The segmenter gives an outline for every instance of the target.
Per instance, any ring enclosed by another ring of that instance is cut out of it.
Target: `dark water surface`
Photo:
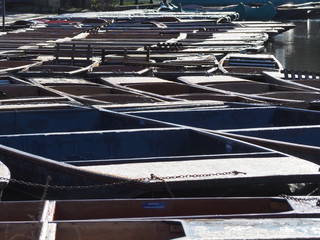
[[[291,21],[297,26],[295,28],[283,33],[276,36],[267,43],[266,48],[266,52],[272,54],[283,64],[284,68],[298,70],[307,71],[311,71],[320,72],[320,19],[310,19],[308,20]]]

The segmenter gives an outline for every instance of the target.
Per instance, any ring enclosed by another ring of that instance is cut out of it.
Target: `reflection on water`
[[[315,20],[308,20],[292,21],[296,26],[295,28],[283,33],[278,35],[269,41],[266,46],[266,52],[275,55],[278,60],[282,63],[285,68],[290,69],[306,71],[311,71],[320,72],[320,19]]]

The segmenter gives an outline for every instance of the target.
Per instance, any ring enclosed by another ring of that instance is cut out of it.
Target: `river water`
[[[310,71],[320,72],[320,19],[310,19],[306,20],[292,21],[296,26],[295,28],[283,33],[276,36],[272,39],[266,44],[266,52],[272,54],[283,64],[284,68],[312,72]]]

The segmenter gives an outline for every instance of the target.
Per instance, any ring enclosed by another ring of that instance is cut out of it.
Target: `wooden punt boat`
[[[180,48],[189,51],[194,51],[201,52],[201,48],[203,52],[225,53],[234,52],[246,52],[244,51],[253,52],[258,52],[264,50],[263,41],[258,41],[248,42],[244,40],[242,41],[232,41],[234,42],[226,41],[222,41],[208,40],[200,39],[194,42],[187,41],[183,42],[173,39],[173,44],[176,42],[183,46]],[[152,50],[158,49],[160,48],[156,45],[164,43],[167,44],[172,44],[169,40],[168,42],[159,40],[152,42],[147,42],[137,38],[136,42],[123,41],[122,39],[118,39],[116,38],[107,42],[103,40],[99,42],[95,42],[82,40],[78,40],[76,44],[90,44],[95,47],[96,51],[100,50],[99,55],[101,52],[101,48],[109,51],[114,50],[125,49],[133,51],[136,50],[143,50],[145,46],[150,46]],[[47,50],[44,47],[43,50]],[[166,49],[163,48],[162,51]]]
[[[214,89],[216,91],[220,91],[225,94],[239,96],[248,97],[252,99],[256,99],[262,101],[283,106],[303,108],[313,108],[312,102],[316,100],[320,97],[319,93],[314,91],[307,91],[297,87],[288,85],[286,86],[277,84],[254,81],[227,75],[215,75],[211,76],[191,76],[179,77],[177,80],[190,85],[198,85]]]
[[[187,93],[191,94],[192,93],[200,93],[209,94],[210,91],[203,90],[199,88],[194,87],[190,87],[184,84],[177,83],[159,78],[155,77],[119,77],[113,78],[102,78],[101,80],[104,84],[119,87],[146,94],[147,95],[154,96],[161,99],[168,100],[176,100],[175,97],[179,94]]]
[[[278,84],[280,85],[291,86],[309,91],[313,91],[318,92],[320,91],[320,73],[311,72],[313,73],[299,71],[295,71],[293,70],[289,71],[285,69],[286,70],[284,70],[280,72],[273,72],[267,71],[263,72],[264,75],[267,82]]]
[[[213,54],[204,54],[201,56],[195,56],[189,55],[179,56],[178,55],[176,59],[171,59],[163,61],[165,63],[171,63],[174,65],[193,66],[200,66],[204,67],[208,66],[212,68],[218,65],[218,62],[215,55]]]
[[[196,20],[200,19],[200,22],[203,18],[210,20],[216,20],[227,15],[225,12],[208,13],[204,13],[201,17],[195,13],[193,14],[189,12],[160,12],[155,9],[131,9],[123,11],[115,11],[97,12],[79,13],[75,13],[63,14],[62,16],[72,19],[77,18],[84,18],[82,17],[91,18],[96,18],[98,17],[104,19],[114,19],[121,22],[121,20],[125,22],[125,21],[132,20],[141,21],[141,19],[149,18],[151,19],[165,17],[172,17],[172,16],[188,20],[192,17],[192,19]]]
[[[206,75],[214,73],[218,68],[218,62],[214,54],[207,54],[209,55],[197,56],[180,56],[175,59],[167,60],[163,61],[171,66],[161,66],[155,69],[153,74],[157,77],[164,79],[171,80],[176,80],[179,76],[183,75],[187,76],[194,75]],[[173,69],[172,65],[177,67],[174,68]]]
[[[226,130],[227,135],[231,136],[231,135],[239,139],[250,142],[253,142],[257,144],[283,152],[314,162],[318,164],[320,163],[318,157],[320,152],[320,148],[318,136],[320,129],[319,125],[303,125],[299,126],[282,127],[262,128],[256,128],[237,130]]]
[[[224,25],[221,29],[220,24],[218,24],[212,27],[214,28],[209,27],[208,29],[214,29],[219,32],[240,33],[238,32],[245,33],[267,33],[269,37],[270,38],[275,36],[285,31],[287,31],[295,27],[295,25],[291,23],[284,23],[268,21],[243,21],[239,22],[235,21],[234,22]]]
[[[231,32],[233,31],[228,31],[226,32],[211,34],[209,38],[208,36],[209,39],[220,40],[226,40],[226,41],[231,38],[234,40],[239,40],[250,41],[254,40],[255,41],[267,41],[269,38],[268,34],[264,32],[243,32],[237,31]],[[189,38],[189,35],[191,34],[188,34],[187,38]]]
[[[273,55],[259,54],[229,54],[220,60],[219,64],[219,68],[222,73],[227,74],[238,76],[245,78],[254,79],[258,79],[262,77],[262,71],[281,71],[283,68],[281,64]]]
[[[121,88],[113,87],[91,82],[83,79],[71,78],[29,78],[30,81],[43,86],[59,93],[70,97],[78,102],[89,105],[117,104],[140,103],[147,103],[162,102],[163,100],[153,97],[141,94]]]
[[[201,220],[171,220],[159,221],[155,220],[129,221],[131,220],[113,221],[104,220],[96,221],[50,222],[44,224],[34,222],[8,223],[4,223],[0,225],[2,232],[6,233],[4,240],[8,240],[18,236],[21,240],[26,240],[32,237],[35,238],[37,232],[41,231],[39,238],[43,237],[49,240],[60,240],[67,239],[74,240],[78,239],[89,240],[93,238],[96,240],[110,240],[120,238],[126,240],[139,239],[143,240],[152,239],[158,240],[181,239],[218,239],[222,240],[250,238],[255,239],[287,239],[299,237],[299,239],[317,239],[318,235],[317,229],[319,222],[318,218],[289,218],[285,219],[221,219],[209,220],[205,219]],[[21,234],[17,235],[17,231]]]
[[[110,240],[120,238],[124,240],[140,239],[143,240],[151,239],[160,240],[166,240],[179,238],[185,236],[184,230],[180,221],[154,221],[150,220],[134,221],[127,220],[117,221],[109,221],[101,220],[99,221],[89,221],[49,222],[18,222],[0,223],[0,233],[3,233],[3,240],[8,240],[18,238],[22,240],[35,239],[61,240],[66,239],[75,240],[80,238],[84,240],[94,239],[97,240]]]
[[[50,240],[71,239],[101,239],[113,239],[121,236],[121,239],[174,239],[178,238],[185,239],[228,239],[235,237],[234,231],[237,237],[252,236],[256,239],[286,239],[290,236],[298,236],[302,239],[307,239],[317,236],[317,225],[319,221],[319,212],[317,208],[318,197],[291,197],[287,199],[281,198],[215,198],[139,199],[70,201],[34,201],[4,202],[0,203],[1,220],[0,225],[0,231],[7,240],[18,236],[17,231],[19,232],[19,239],[28,239],[32,236]],[[229,232],[233,225],[236,230]],[[302,226],[296,226],[303,220]],[[282,231],[285,226],[286,231]]]
[[[116,86],[109,86],[97,84],[81,79],[73,78],[28,78],[29,81],[46,87],[61,94],[62,93],[69,96],[77,102],[103,109],[108,109],[119,112],[125,111],[129,109],[156,109],[199,108],[212,108],[223,107],[224,103],[220,101],[228,99],[236,101],[237,97],[226,97],[219,95],[210,98],[215,99],[220,99],[218,100],[201,100],[201,96],[196,94],[192,99],[183,101],[179,99],[167,98],[163,101],[163,97],[159,98],[125,88],[120,88]],[[208,96],[204,95],[203,99],[208,99]]]
[[[202,24],[196,24],[195,19],[189,20],[189,23],[183,22],[178,21],[170,23],[171,22],[164,22],[160,20],[157,23],[157,20],[152,23],[148,21],[149,25],[143,24],[137,24],[133,21],[129,22],[114,23],[105,27],[104,29],[121,30],[121,29],[138,31],[144,29],[153,31],[154,30],[160,29],[164,30],[177,29],[181,32],[192,29],[196,28],[198,29],[203,27],[220,29],[224,31],[225,29],[244,28],[252,27],[258,29],[263,29],[264,31],[275,30],[279,32],[286,31],[294,27],[294,24],[277,22],[267,21],[269,22],[263,21],[244,21],[240,23],[234,22],[230,22],[231,18],[228,19],[228,16],[224,16],[219,19],[228,20],[224,22],[220,21],[218,24],[217,20],[206,21]],[[182,19],[175,13],[170,13],[170,17],[174,16],[179,19]],[[204,17],[203,12],[200,16],[203,20]],[[199,12],[197,12],[198,16],[199,16]],[[187,17],[190,18],[190,15]],[[185,14],[187,15],[187,11]]]
[[[218,25],[210,25],[198,27],[194,26],[194,29],[191,28],[182,30],[173,28],[158,30],[157,29],[148,31],[144,30],[138,30],[134,31],[129,29],[125,31],[120,30],[116,31],[109,29],[104,29],[103,31],[95,32],[81,39],[73,40],[73,42],[80,43],[90,42],[95,43],[102,42],[108,43],[115,39],[120,42],[126,43],[130,42],[130,37],[132,38],[132,42],[136,43],[139,42],[139,39],[149,45],[158,43],[159,41],[164,42],[171,42],[182,40],[186,42],[186,43],[191,42],[190,43],[208,39],[224,41],[228,40],[228,36],[232,36],[234,41],[267,41],[269,37],[267,33],[261,30],[259,31],[243,27],[229,26],[224,26],[220,24]]]
[[[62,97],[62,95],[60,95],[55,92],[40,86],[35,85],[28,83],[24,83],[26,84],[1,84],[0,86],[0,90],[2,94],[2,98],[0,101],[3,100],[7,100],[9,99],[14,100],[17,98],[23,98],[38,97],[36,98],[40,99],[43,97]]]
[[[168,67],[160,67],[153,70],[153,75],[156,77],[163,79],[172,81],[176,81],[178,77],[183,76],[190,76],[197,75],[195,76],[203,75],[205,76],[211,74],[217,70],[217,67],[201,67],[203,66],[196,67],[192,67],[188,66],[182,67],[179,69],[175,69],[170,66]]]
[[[138,34],[128,34],[125,36],[126,42],[126,46],[118,44],[114,45],[116,43],[122,41],[121,34],[116,33],[112,40],[110,40],[113,44],[110,44],[103,39],[99,40],[83,39],[75,41],[60,43],[60,47],[68,48],[70,49],[65,49],[64,54],[68,56],[72,55],[72,46],[77,45],[77,50],[75,54],[79,56],[86,57],[91,55],[102,59],[99,65],[115,65],[124,64],[125,61],[130,60],[134,60],[138,62],[142,62],[147,59],[149,62],[154,60],[157,63],[161,63],[166,60],[174,60],[180,57],[189,56],[209,55],[212,56],[222,55],[226,53],[235,52],[239,52],[249,50],[249,48],[245,46],[220,46],[208,48],[194,46],[188,45],[184,46],[180,43],[176,43],[175,40],[169,41],[161,41],[157,39],[155,44],[152,45],[147,42],[141,44],[141,36]],[[28,49],[25,53],[32,54],[38,52],[42,54],[52,55],[57,53],[50,47],[44,47],[36,51]],[[127,40],[126,38],[131,39],[136,38],[140,45],[135,45]],[[259,51],[264,48],[260,46],[250,47],[251,51]],[[155,32],[155,37],[159,36]],[[148,34],[146,33],[141,33],[141,35]]]
[[[74,239],[80,235],[82,239],[92,239],[93,236],[96,240],[115,239],[120,238],[125,240],[136,239],[141,239],[148,240],[146,239],[166,240],[179,238],[185,236],[184,230],[181,222],[177,221],[154,221],[99,221],[90,223],[90,221],[84,222],[62,222],[57,224],[56,239]]]
[[[279,176],[267,177],[272,169],[272,163],[276,164],[278,169],[279,164],[289,164],[295,165],[298,160],[254,146],[248,145],[228,139],[222,138],[206,133],[187,129],[173,128],[110,130],[93,129],[84,127],[89,122],[85,120],[80,122],[79,114],[70,114],[76,121],[69,120],[69,124],[56,124],[60,118],[53,113],[44,113],[46,121],[41,120],[42,123],[46,122],[46,127],[35,124],[34,130],[27,130],[30,122],[37,123],[33,119],[38,115],[27,111],[24,116],[34,117],[30,121],[23,121],[24,117],[18,122],[22,127],[15,126],[14,129],[21,129],[21,132],[3,133],[1,139],[1,149],[2,161],[7,164],[12,174],[12,178],[37,183],[45,183],[47,176],[53,177],[49,184],[56,185],[64,184],[69,186],[90,185],[102,184],[101,188],[85,189],[74,187],[63,189],[48,189],[48,197],[55,198],[89,198],[93,197],[102,198],[131,197],[149,193],[160,194],[168,194],[164,183],[151,180],[151,182],[138,182],[133,179],[140,178],[149,178],[151,173],[162,177],[170,175],[187,175],[195,172],[206,173],[210,168],[210,172],[231,172],[231,176],[227,178],[213,175],[212,177],[195,179],[191,177],[172,179],[167,180],[172,192],[182,195],[184,191],[194,191],[194,195],[201,190],[208,193],[208,186],[223,192],[227,189],[223,186],[231,186],[238,184],[245,186],[254,182],[258,184],[272,182],[313,181],[318,177],[312,173],[312,165],[307,163],[308,173],[298,173],[293,168],[294,174],[281,172]],[[261,163],[268,160],[269,168],[266,173],[259,173],[251,170],[253,162]],[[21,186],[20,184],[11,183],[16,187],[40,197],[43,188]],[[238,171],[248,172],[247,176],[241,174],[233,176],[232,171],[239,165]],[[141,125],[147,127],[145,119],[133,119]],[[159,168],[158,164],[162,165],[165,160],[166,168]],[[188,141],[191,146],[187,149],[181,147],[186,145]],[[197,139],[197,145],[191,144],[192,139]],[[65,117],[70,115],[64,111],[60,111]],[[116,126],[123,125],[116,119]],[[61,126],[65,126],[60,130],[65,132],[56,132]],[[64,144],[56,144],[59,138]],[[46,129],[51,133],[40,133]],[[238,188],[240,192],[249,190]],[[97,149],[101,144],[103,151]],[[69,129],[76,123],[80,123],[73,128]],[[221,146],[213,150],[212,146]],[[132,128],[129,124],[123,124],[127,127]],[[199,145],[200,139],[203,139],[203,143]],[[180,169],[183,161],[184,168]],[[115,114],[121,119],[121,115]],[[91,126],[94,121],[90,121]],[[107,149],[105,144],[109,144]],[[105,189],[103,184],[107,184]]]
[[[129,89],[132,91],[155,97],[161,99],[169,101],[186,100],[204,100],[225,101],[232,100],[250,102],[259,102],[248,98],[239,96],[239,97],[226,94],[222,94],[219,92],[209,88],[204,88],[197,86],[193,86],[181,83],[170,81],[156,77],[117,77],[111,78],[101,78],[102,83],[113,86],[121,87],[125,89]]]
[[[188,220],[195,219],[233,219],[240,218],[255,219],[270,218],[274,219],[281,218],[296,218],[304,216],[306,218],[320,218],[320,210],[311,206],[316,204],[317,197],[311,196],[296,196],[291,198],[287,198],[283,197],[211,197],[197,198],[193,197],[187,198],[150,198],[128,199],[105,199],[99,200],[95,199],[83,200],[65,200],[25,201],[4,201],[0,203],[0,213],[1,211],[0,223],[7,222],[24,222],[41,221],[45,220],[53,222],[69,221],[110,220],[155,220],[184,219]],[[298,202],[299,199],[305,199],[310,202],[309,208],[303,201]],[[296,203],[293,199],[297,199]]]
[[[237,130],[255,128],[265,128],[297,126],[317,125],[320,123],[319,112],[317,111],[305,110],[293,108],[289,108],[269,106],[256,107],[250,107],[228,108],[228,107],[212,109],[186,109],[180,110],[168,109],[156,110],[158,109],[150,110],[138,110],[126,111],[128,114],[151,119],[199,128],[214,130]]]
[[[125,50],[123,51],[107,51],[103,50],[102,53],[101,67],[110,70],[107,72],[113,72],[113,76],[119,72],[119,75],[126,75],[122,73],[121,68],[125,69],[128,68],[129,75],[133,76],[144,75],[152,75],[152,70],[156,70],[163,69],[169,71],[174,71],[183,74],[186,72],[205,72],[208,74],[214,72],[217,68],[218,63],[216,57],[217,54],[209,53],[185,52],[181,50],[178,44],[174,43],[159,43],[155,50],[150,50],[154,47],[147,47],[142,50],[132,51]],[[131,67],[133,70],[129,71]],[[156,51],[157,48],[160,51]],[[117,71],[119,67],[120,71]],[[135,69],[136,73],[133,72]]]
[[[28,29],[9,32],[5,34],[0,36],[0,51],[8,51],[12,50],[15,51],[25,49],[29,49],[38,50],[43,45],[51,45],[50,41],[51,42],[57,41],[59,39],[68,38],[72,38],[80,34],[87,29],[82,29],[77,27],[73,25],[74,26],[68,25],[71,27],[66,28],[52,27],[46,26],[48,27],[36,27]]]
[[[196,196],[218,196],[222,194],[242,196],[249,194],[267,194],[266,189],[273,195],[292,193],[289,184],[304,183],[308,186],[319,183],[318,165],[296,158],[253,145],[227,138],[203,131],[178,127],[149,129],[104,130],[94,131],[38,133],[9,135],[1,135],[0,155],[3,162],[7,165],[11,172],[12,178],[34,183],[30,185],[22,185],[14,181],[10,187],[25,193],[36,198],[40,198],[48,180],[50,185],[46,190],[46,196],[50,199],[101,198],[127,198],[141,196],[190,196],[190,192]],[[260,168],[266,164],[269,168]],[[305,190],[299,189],[299,195]],[[296,165],[301,165],[299,169],[295,168]]]
[[[289,30],[295,28],[295,27],[294,23],[287,23],[279,21],[244,21],[238,24],[244,24],[244,26],[254,28],[262,28],[266,29],[271,28],[276,29],[281,33]]]
[[[114,50],[125,49],[133,51],[138,49],[142,49],[146,46],[154,47],[158,44],[164,43],[171,46],[176,44],[183,45],[183,49],[190,49],[204,48],[205,51],[224,52],[237,51],[235,52],[250,50],[255,51],[259,51],[264,48],[260,44],[267,40],[267,35],[262,30],[257,33],[256,29],[253,33],[250,29],[231,33],[236,41],[232,42],[226,40],[227,36],[222,36],[221,34],[217,34],[216,30],[210,25],[203,31],[199,31],[195,25],[186,30],[173,28],[167,29],[133,29],[131,28],[127,29],[119,27],[119,29],[107,28],[98,32],[96,31],[84,34],[76,38],[60,43],[61,46],[66,44],[87,45],[91,45],[92,49],[93,55],[101,54],[101,50]],[[31,53],[36,53],[36,51],[40,51],[43,53],[47,53],[53,52],[52,44],[48,44],[38,48],[34,51],[32,49],[25,50]],[[219,25],[219,28],[223,28],[224,26]],[[212,37],[212,35],[217,35],[217,37]],[[207,36],[204,38],[203,33]],[[200,44],[202,46],[196,46]]]
[[[210,76],[192,76],[188,77],[188,76],[179,77],[178,80],[187,84],[192,85],[198,85],[212,88],[220,90],[225,91],[242,94],[251,94],[260,95],[266,93],[282,92],[291,91],[296,91],[301,92],[301,89],[297,88],[267,83],[254,81],[233,76],[225,75],[214,75]]]
[[[44,108],[71,107],[71,105],[79,105],[79,103],[74,100],[51,89],[46,88],[42,86],[33,84],[29,82],[13,77],[8,76],[4,76],[0,78],[0,90],[1,94],[0,101],[0,111],[10,110],[15,109],[25,109]]]
[[[203,47],[204,48],[219,48],[228,46],[237,49],[261,49],[261,46],[268,38],[267,34],[261,30],[260,32],[249,35],[246,31],[250,31],[250,29],[243,30],[246,34],[241,33],[241,31],[235,32],[232,34],[236,36],[230,42],[230,37],[219,34],[212,29],[224,31],[227,28],[244,28],[239,25],[235,26],[232,22],[227,25],[217,24],[213,21],[203,20],[203,23],[192,21],[185,22],[185,21],[179,19],[175,22],[170,22],[163,21],[159,22],[143,19],[138,22],[133,20],[129,21],[115,22],[104,27],[98,32],[94,32],[81,39],[72,40],[75,44],[82,43],[89,43],[103,49],[107,49],[111,47],[124,48],[132,50],[146,46],[151,46],[162,42],[173,43],[178,43],[183,45],[187,48]],[[199,31],[198,28],[206,29],[206,33],[212,32],[214,35],[207,35],[206,39],[203,38],[203,32]],[[188,37],[190,33],[194,37]],[[160,29],[159,25],[163,26]]]

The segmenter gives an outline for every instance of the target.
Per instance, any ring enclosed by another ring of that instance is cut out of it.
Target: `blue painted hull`
[[[131,131],[118,132],[120,131],[88,133],[66,133],[13,135],[1,136],[0,155],[3,162],[7,164],[12,173],[12,178],[34,183],[30,185],[20,184],[14,181],[11,187],[27,193],[35,198],[41,199],[45,188],[33,184],[45,184],[48,176],[50,176],[49,186],[64,186],[60,188],[49,187],[44,198],[49,199],[107,198],[129,198],[143,196],[168,196],[167,187],[160,181],[152,182],[128,181],[123,177],[112,174],[100,173],[96,171],[85,170],[86,167],[146,163],[155,163],[178,162],[199,161],[209,159],[213,162],[215,158],[220,158],[259,157],[277,157],[278,154],[255,146],[246,144],[230,139],[222,138],[216,135],[185,129],[167,129]],[[171,181],[170,186],[171,191],[182,196],[188,196],[188,194],[212,194],[213,189],[218,189],[225,192],[227,187],[239,183],[239,178],[235,177],[218,179],[213,178]],[[242,178],[242,184],[252,184],[251,181]],[[175,175],[182,175],[178,171]],[[96,185],[105,185],[100,188]],[[263,178],[259,180],[264,182]]]
[[[99,112],[89,110],[86,117],[86,110],[77,111],[63,114],[45,111],[39,115],[26,112],[22,115],[16,114],[16,120],[17,131],[0,135],[0,158],[10,169],[12,176],[11,188],[27,193],[30,198],[63,199],[108,198],[128,198],[146,196],[168,197],[172,191],[176,196],[188,197],[191,193],[196,196],[217,196],[227,192],[238,196],[247,194],[252,191],[259,192],[266,194],[264,186],[268,185],[272,190],[270,194],[277,194],[286,192],[288,183],[319,181],[318,175],[310,174],[305,172],[291,175],[270,176],[270,169],[265,176],[263,168],[258,175],[248,175],[244,173],[223,177],[226,171],[242,169],[244,165],[236,163],[245,159],[247,168],[251,168],[250,162],[258,160],[277,163],[279,158],[287,158],[287,156],[277,152],[230,138],[207,132],[174,125],[160,121],[155,121],[144,118],[137,118],[126,115],[103,111]],[[150,174],[158,169],[151,167],[155,164],[161,164],[165,170],[167,165],[175,167],[170,169],[173,173],[163,172],[162,177],[169,177],[168,185],[150,178]],[[187,176],[191,174],[212,173],[213,169],[208,169],[207,164],[216,165],[218,160],[222,176],[218,177],[210,174],[206,177],[183,177],[182,171],[188,166]],[[269,121],[277,121],[279,125],[287,120],[281,118],[281,114],[271,114]],[[139,180],[139,178],[147,176],[138,172],[144,170],[141,164],[152,168],[147,171],[148,180]],[[120,169],[125,169],[134,165],[138,173]],[[262,124],[267,124],[266,117],[260,111]],[[41,122],[45,130],[50,132],[41,132],[37,127]],[[33,133],[28,127],[33,121],[35,124]],[[0,112],[5,120],[10,114]],[[44,186],[50,175],[48,190]],[[230,167],[228,159],[236,162]],[[217,110],[216,116],[221,115],[221,111]],[[315,121],[310,114],[310,123]],[[229,118],[233,110],[230,109]],[[25,123],[20,119],[26,119]],[[62,126],[61,132],[58,126]],[[199,167],[194,169],[195,164]],[[235,189],[230,192],[230,188]]]
[[[39,115],[26,112],[21,113],[1,113],[4,119],[15,116],[16,124],[10,128],[13,132],[8,131],[0,136],[0,158],[9,167],[13,179],[25,181],[23,185],[15,180],[8,186],[28,194],[30,198],[63,199],[108,198],[128,198],[146,196],[169,196],[168,187],[161,181],[140,181],[116,169],[134,165],[140,168],[141,164],[160,164],[164,166],[172,164],[183,166],[196,162],[200,164],[197,170],[190,168],[188,174],[195,173],[212,172],[205,164],[216,164],[216,161],[223,161],[222,169],[230,172],[230,166],[223,166],[230,159],[236,161],[242,159],[250,159],[254,161],[267,158],[269,162],[286,156],[274,151],[210,133],[172,125],[143,118],[136,118],[126,115],[109,112],[100,112],[89,110],[86,116],[86,110],[78,110],[67,113],[44,111]],[[169,181],[170,190],[177,196],[190,196],[190,194],[205,196],[217,196],[226,192],[231,186],[241,186],[231,193],[239,196],[247,192],[256,190],[265,193],[263,186],[279,181],[279,185],[274,187],[272,194],[282,192],[288,182],[305,181],[313,181],[314,176],[304,175],[296,179],[296,174],[276,177],[245,176],[241,174],[230,177],[223,177],[209,176],[205,178],[174,178]],[[177,176],[181,175],[179,166],[170,176]],[[111,172],[104,166],[113,166],[117,172]],[[50,176],[48,188],[45,192],[45,186],[48,176]],[[37,127],[41,123],[46,132],[42,132]],[[231,168],[242,168],[241,164]],[[148,176],[153,173],[150,169]],[[35,126],[30,126],[33,121]]]

